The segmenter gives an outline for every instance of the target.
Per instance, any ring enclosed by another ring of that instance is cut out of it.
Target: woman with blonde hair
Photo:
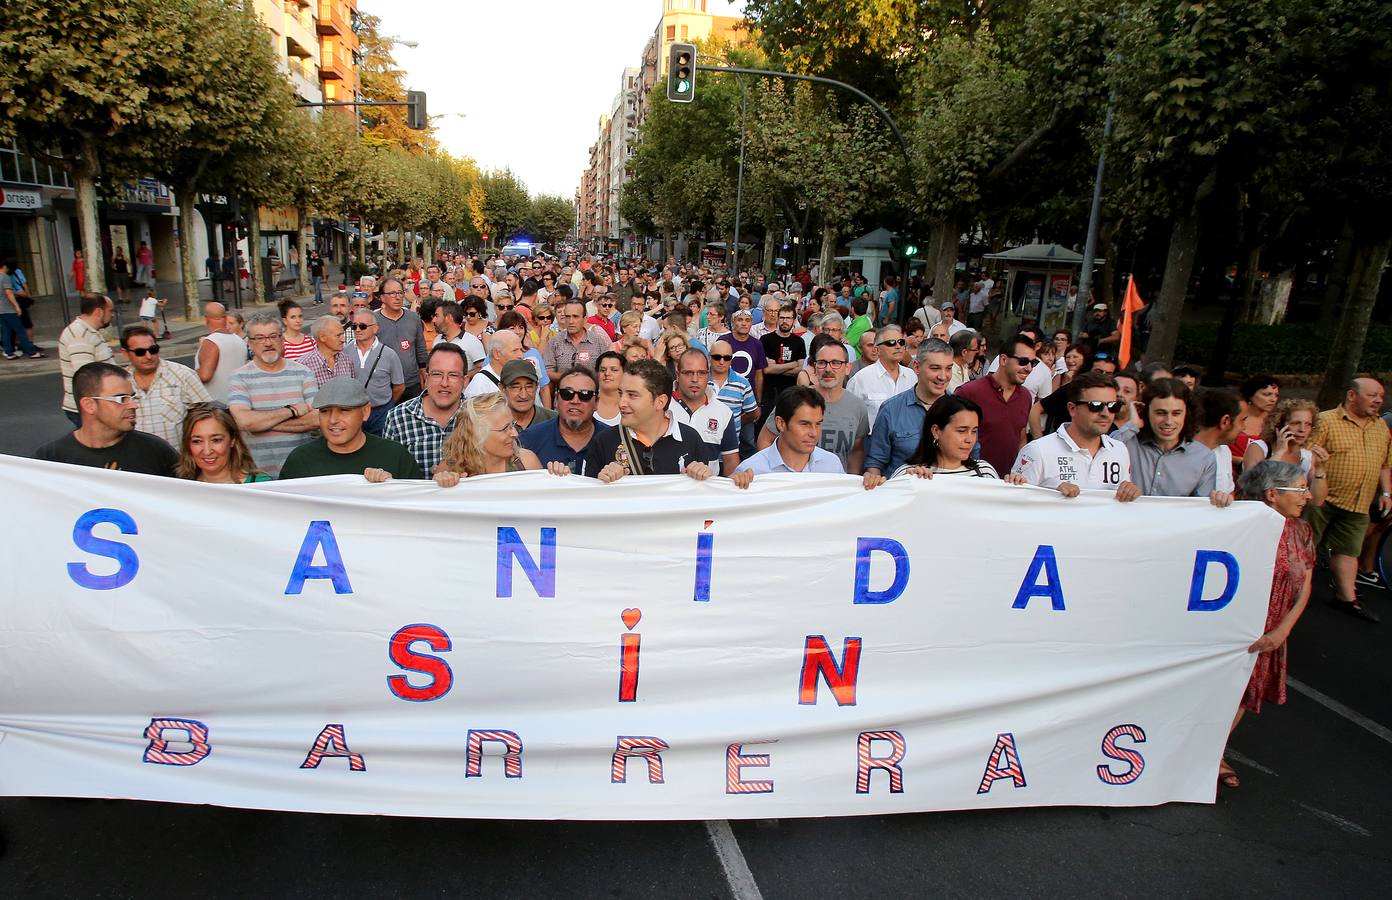
[[[619,335],[610,348],[614,351],[622,353],[629,344],[637,344],[646,348],[650,357],[654,353],[652,343],[647,339],[640,336],[643,316],[641,312],[635,309],[630,309],[622,314],[619,320]]]
[[[1242,460],[1242,470],[1246,471],[1267,459],[1298,465],[1308,478],[1312,505],[1321,506],[1329,490],[1324,469],[1330,455],[1324,448],[1307,446],[1319,408],[1314,402],[1302,399],[1290,399],[1280,402],[1266,418],[1261,437],[1250,440]]]
[[[434,472],[434,480],[440,487],[453,487],[462,479],[480,475],[540,469],[542,465],[534,452],[518,446],[516,427],[505,395],[496,391],[466,399],[457,413],[455,431],[443,442],[441,462]]]
[[[237,484],[251,483],[271,480],[270,476],[257,470],[251,454],[228,408],[219,402],[190,404],[184,420],[176,473],[179,478],[210,483]]]

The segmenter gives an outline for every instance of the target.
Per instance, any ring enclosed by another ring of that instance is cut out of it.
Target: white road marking
[[[1239,763],[1244,766],[1275,777],[1279,777],[1275,771],[1258,763],[1250,758],[1230,748],[1226,752],[1226,756],[1231,760]]]
[[[762,900],[762,895],[727,820],[712,820],[705,823],[707,833],[725,874],[732,900]]]
[[[1288,676],[1287,681],[1288,686],[1344,718],[1358,725],[1389,744],[1392,744],[1392,729],[1380,724],[1296,679]]]
[[[1326,820],[1342,830],[1356,835],[1366,837],[1371,836],[1371,832],[1356,824],[1332,813],[1295,801],[1296,805],[1322,819]]]

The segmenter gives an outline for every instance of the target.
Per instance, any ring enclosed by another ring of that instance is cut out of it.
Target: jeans
[[[0,345],[6,355],[14,353],[17,346],[23,354],[31,354],[40,352],[39,348],[29,340],[20,315],[12,312],[0,313]]]
[[[316,305],[323,303],[321,286],[322,284],[322,276],[317,275],[312,277],[315,302]]]
[[[363,427],[364,432],[377,436],[381,436],[387,415],[394,405],[389,402],[380,406],[373,406],[371,412]]]

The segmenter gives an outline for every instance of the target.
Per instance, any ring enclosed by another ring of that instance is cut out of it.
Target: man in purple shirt
[[[734,358],[731,364],[731,369],[751,383],[756,398],[763,397],[763,378],[764,370],[767,366],[767,359],[763,345],[759,339],[752,337],[751,332],[753,324],[752,311],[745,309],[736,309],[731,316],[731,333],[718,338],[731,346]]]
[[[1017,334],[1002,345],[997,370],[988,375],[959,386],[955,394],[975,401],[982,409],[979,432],[980,456],[999,471],[1009,471],[1026,440],[1026,428],[1032,403],[1030,393],[1022,387],[1038,361],[1033,340],[1027,335]]]

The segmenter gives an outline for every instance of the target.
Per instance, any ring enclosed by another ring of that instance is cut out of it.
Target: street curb
[[[61,368],[58,353],[57,334],[50,340],[39,339],[34,342],[46,355],[44,359],[31,360],[26,357],[18,360],[0,360],[0,382],[11,379],[50,374],[56,376],[60,374]],[[201,320],[190,322],[183,319],[169,318],[168,326],[172,336],[164,343],[171,346],[183,344],[191,350],[205,331]],[[275,303],[245,305],[239,309],[246,315],[275,309]],[[294,298],[307,310],[306,320],[310,318],[308,311],[318,309],[312,294]],[[116,351],[118,343],[113,324],[106,331],[109,335],[107,343]],[[118,353],[115,362],[121,365],[121,358]]]

